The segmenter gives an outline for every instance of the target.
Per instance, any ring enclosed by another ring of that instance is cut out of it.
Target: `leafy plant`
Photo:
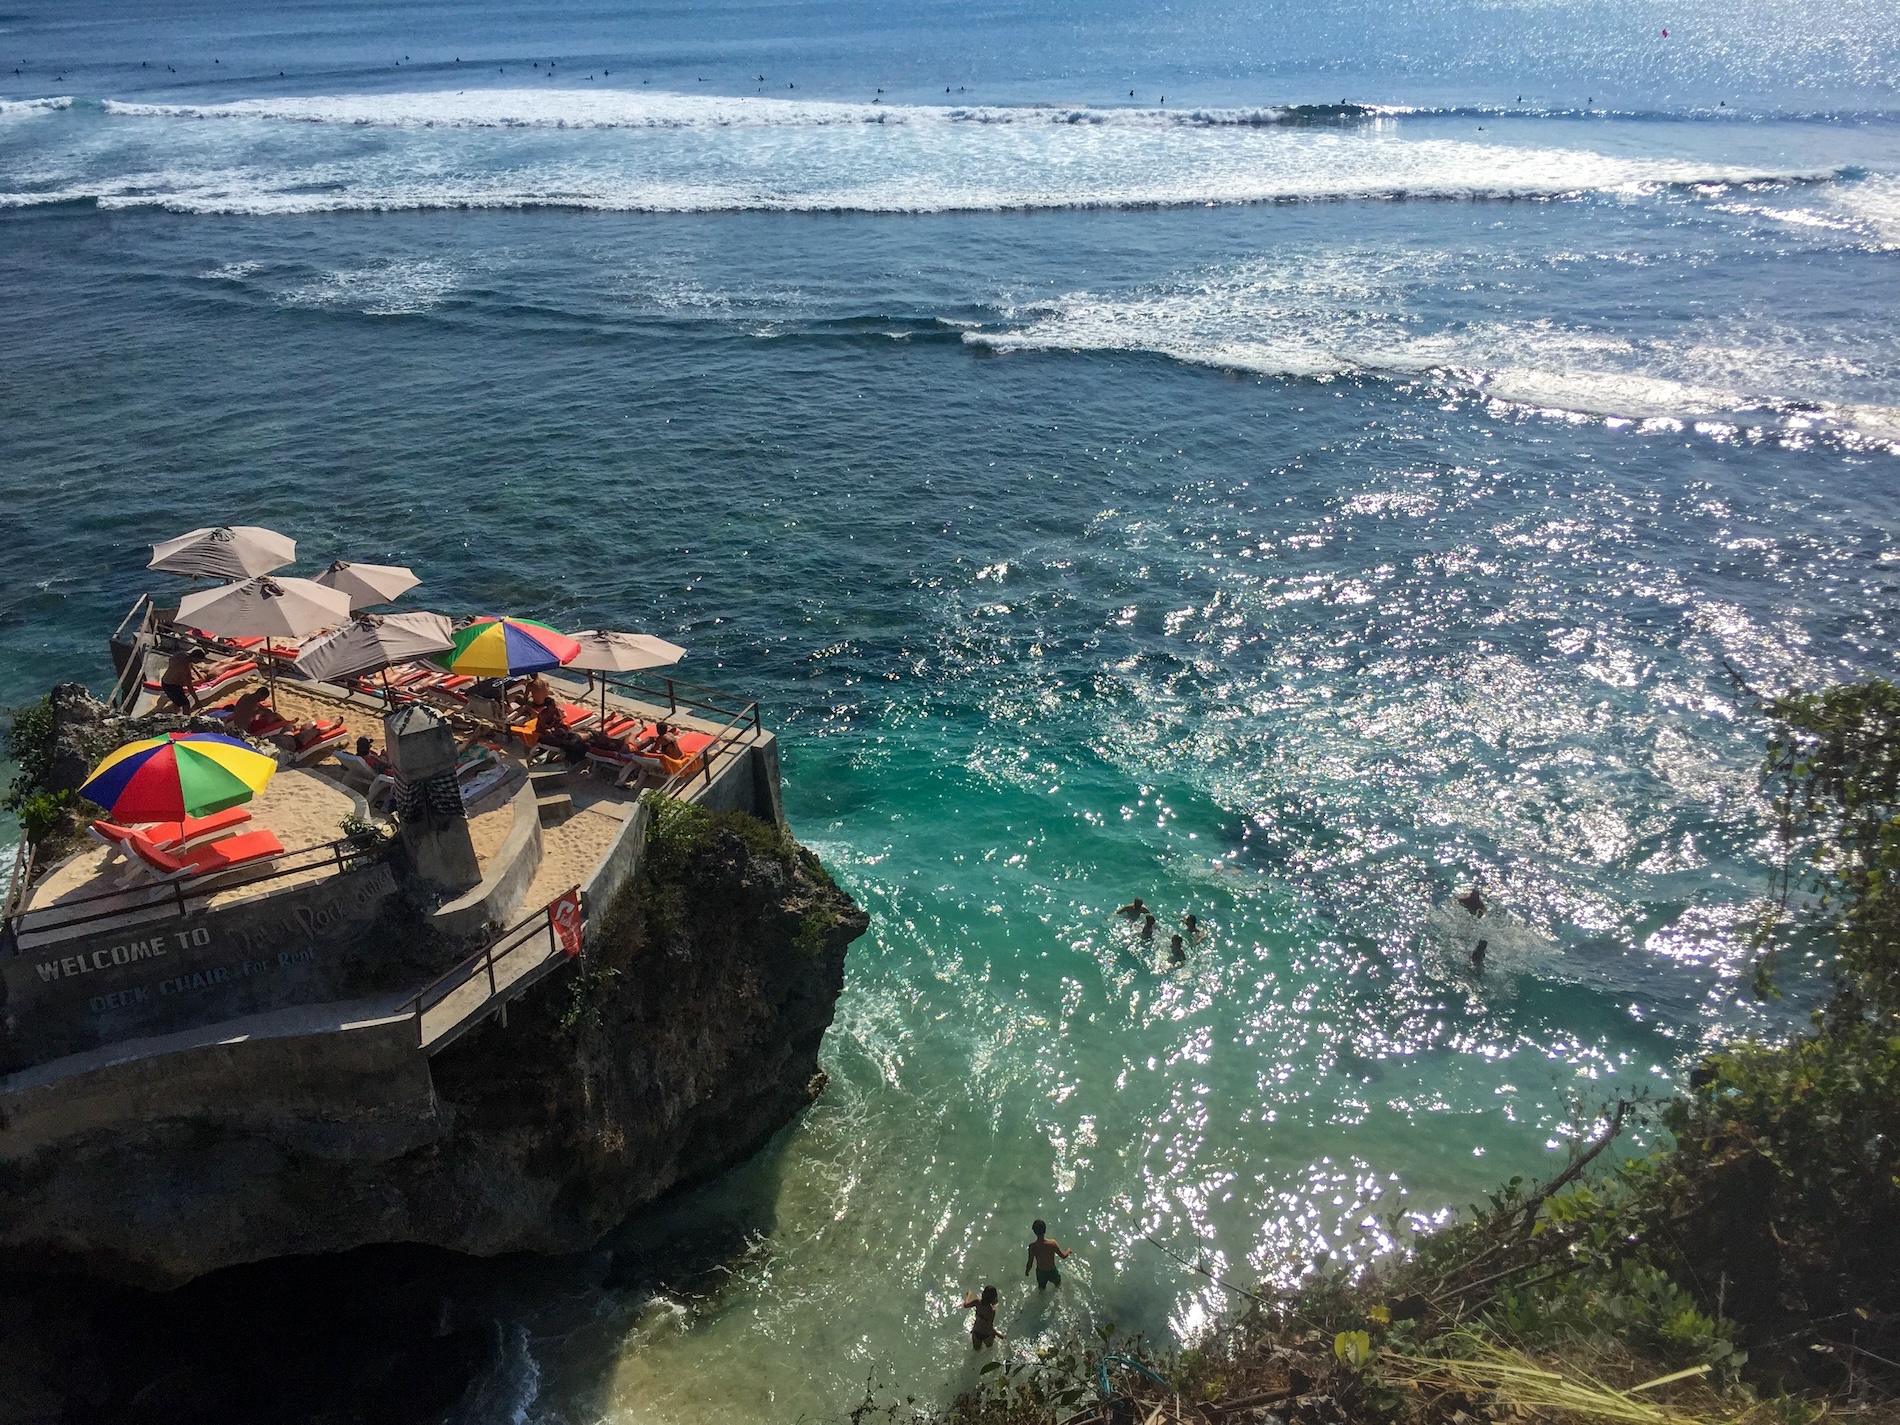
[[[43,697],[36,702],[11,709],[4,737],[5,754],[19,765],[3,803],[8,811],[22,811],[28,798],[43,789],[43,779],[51,767],[54,752],[55,716],[50,697]]]

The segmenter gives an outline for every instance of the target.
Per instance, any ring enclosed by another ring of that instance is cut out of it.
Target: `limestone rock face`
[[[584,960],[541,981],[510,1008],[506,1027],[491,1020],[431,1059],[402,1067],[385,1112],[338,1112],[316,1085],[274,1110],[268,1093],[255,1102],[142,1117],[91,1129],[0,1166],[0,1267],[68,1267],[142,1286],[171,1286],[233,1264],[382,1243],[419,1243],[481,1256],[585,1250],[637,1208],[677,1185],[714,1174],[748,1157],[823,1089],[817,1054],[842,986],[845,953],[868,919],[808,853],[759,823],[701,818],[691,838],[679,838],[622,891]]]

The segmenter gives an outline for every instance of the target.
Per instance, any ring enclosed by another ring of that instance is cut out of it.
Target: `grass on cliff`
[[[1386,1225],[1404,1249],[1350,1273],[1321,1262],[1289,1293],[1220,1280],[1235,1313],[1191,1349],[1158,1351],[1103,1335],[990,1364],[981,1385],[940,1412],[865,1401],[853,1418],[913,1418],[957,1425],[1274,1420],[1300,1425],[1456,1425],[1529,1419],[1645,1425],[1814,1425],[1830,1415],[1900,1423],[1900,888],[1900,688],[1876,679],[1755,702],[1774,726],[1762,772],[1778,821],[1780,851],[1759,939],[1758,993],[1774,995],[1774,954],[1794,936],[1826,948],[1834,991],[1807,1031],[1782,1042],[1737,1040],[1704,1058],[1681,1095],[1662,1103],[1623,1101],[1607,1108],[1564,1170],[1542,1185],[1513,1179],[1452,1226],[1408,1239],[1396,1219]],[[1612,1145],[1640,1120],[1668,1130],[1654,1151],[1620,1158]],[[1205,1263],[1182,1260],[1183,1270],[1212,1276]]]

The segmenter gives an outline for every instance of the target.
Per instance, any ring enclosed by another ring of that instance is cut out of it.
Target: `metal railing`
[[[115,649],[120,645],[127,626],[137,621],[137,626],[129,638],[125,664],[119,671],[115,684],[105,701],[109,709],[121,713],[130,713],[142,687],[145,664],[152,644],[149,616],[154,605],[150,594],[142,594],[123,618],[110,637],[109,644]]]
[[[180,917],[192,913],[193,904],[234,889],[247,888],[332,866],[339,875],[380,862],[388,847],[368,846],[349,837],[281,856],[250,874],[241,870],[153,883],[136,882],[37,908],[28,908],[23,897],[9,907],[0,928],[10,953],[19,953],[19,936],[63,934],[89,924],[128,917],[150,918],[154,913]],[[146,889],[163,891],[168,894],[128,902],[126,898]]]
[[[712,784],[715,758],[729,745],[736,750],[750,715],[750,725],[754,738],[758,734],[757,707],[756,702],[731,719],[687,766],[671,777],[658,789],[663,796],[682,796],[696,779],[702,779],[706,787]]]
[[[721,690],[668,677],[646,680],[623,674],[595,674],[602,680],[609,691],[657,705],[659,698],[664,697],[669,712],[677,714],[682,707],[716,718],[733,718],[735,714],[749,721],[755,733],[761,730],[760,708],[757,702]]]
[[[4,926],[19,906],[23,905],[31,883],[35,859],[35,847],[22,828],[20,840],[16,847],[13,864],[4,898],[0,900],[0,926]]]
[[[575,888],[505,930],[400,1005],[398,1010],[414,1017],[418,1048],[434,1054],[492,1014],[505,1013],[506,1005],[567,957],[560,955],[562,944],[555,922],[555,909]],[[498,963],[515,961],[498,975]],[[471,987],[474,993],[464,996],[460,992]]]

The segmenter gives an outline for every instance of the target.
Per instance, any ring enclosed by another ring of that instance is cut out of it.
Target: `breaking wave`
[[[249,99],[220,104],[160,104],[105,100],[104,111],[117,116],[193,119],[238,119],[406,128],[608,129],[774,127],[817,128],[868,124],[1039,127],[1171,128],[1272,128],[1344,123],[1403,111],[1386,107],[1355,104],[1181,109],[1040,105],[1018,106],[908,105],[614,90],[495,89]]]

